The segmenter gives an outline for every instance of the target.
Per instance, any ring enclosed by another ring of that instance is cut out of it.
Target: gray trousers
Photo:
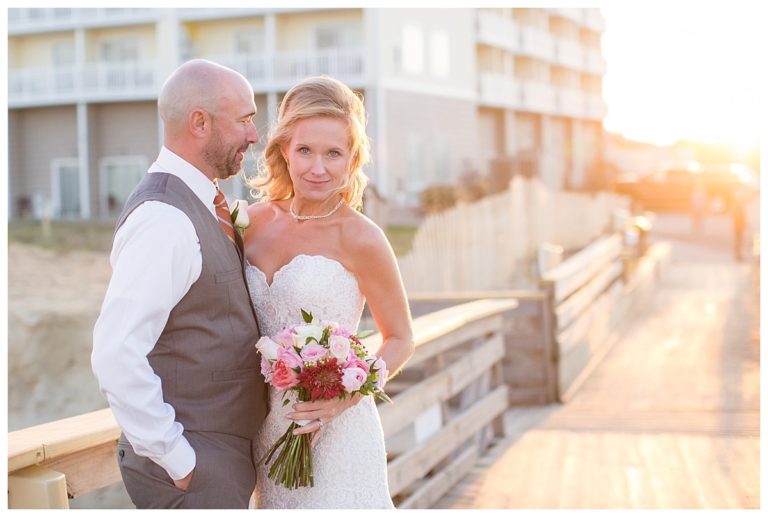
[[[165,470],[150,459],[137,455],[123,433],[118,442],[117,457],[121,474],[128,494],[136,507],[142,509],[152,508],[217,509],[246,509],[255,486],[256,477],[252,454],[252,441],[235,436],[221,433],[184,431],[184,435],[196,452],[196,465],[193,477],[187,491],[177,488]]]

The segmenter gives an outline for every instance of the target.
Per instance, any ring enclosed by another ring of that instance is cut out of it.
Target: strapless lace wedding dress
[[[290,490],[275,484],[268,476],[268,467],[257,465],[256,508],[322,508],[326,509],[349,508],[394,508],[388,490],[384,439],[380,419],[372,397],[368,396],[344,412],[326,425],[318,443],[313,449],[314,486]],[[353,332],[357,330],[364,303],[356,278],[336,260],[317,255],[298,255],[276,272],[270,286],[263,272],[254,266],[246,263],[246,276],[259,323],[262,335],[274,335],[287,326],[301,323],[300,308],[308,311],[320,319],[334,321]],[[282,394],[269,387],[271,407],[255,444],[256,458],[261,458],[269,448],[285,431],[291,421],[283,416],[291,410],[291,404],[282,406]]]

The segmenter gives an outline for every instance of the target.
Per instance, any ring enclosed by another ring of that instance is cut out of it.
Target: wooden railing
[[[507,387],[503,382],[501,364],[504,348],[502,335],[505,315],[517,307],[515,299],[480,300],[441,310],[415,319],[413,323],[416,351],[402,374],[391,382],[389,387],[394,403],[379,405],[389,455],[388,468],[390,491],[399,508],[428,508],[469,470],[494,437],[502,434],[502,418],[508,403]],[[116,446],[120,430],[109,409],[94,412],[11,432],[8,436],[8,492],[10,508],[68,508],[68,500],[121,481],[116,459]],[[378,348],[380,336],[374,335],[365,340],[370,349]]]
[[[426,292],[409,294],[409,303],[415,316],[477,299],[515,299],[519,305],[505,317],[505,352],[502,362],[504,383],[509,387],[509,405],[538,405],[556,402],[567,402],[632,321],[631,315],[648,302],[670,255],[669,243],[659,242],[646,249],[638,243],[635,247],[623,245],[620,232],[603,236],[540,276],[538,289],[458,292],[452,293]]]

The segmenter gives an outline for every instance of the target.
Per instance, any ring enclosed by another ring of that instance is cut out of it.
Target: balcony
[[[278,52],[275,56],[261,55],[241,55],[231,54],[206,57],[240,72],[249,80],[257,92],[286,90],[307,76],[326,74],[338,79],[353,87],[365,87],[366,72],[365,65],[365,49],[332,48],[333,49],[309,50],[290,52]]]
[[[577,42],[570,40],[555,38],[555,63],[561,66],[577,70],[581,70],[585,67],[584,48]]]
[[[584,118],[595,120],[602,120],[607,114],[607,106],[601,95],[589,94],[585,96],[586,100],[586,112]]]
[[[558,115],[566,117],[577,118],[585,118],[587,110],[586,102],[584,93],[576,89],[564,88],[559,88],[557,92]]]
[[[606,62],[599,49],[588,48],[583,51],[584,62],[583,69],[588,73],[596,75],[604,75],[606,72]]]
[[[78,27],[119,25],[151,22],[159,18],[161,10],[148,8],[10,8],[8,12],[8,35],[21,34],[29,32],[34,33],[72,29]]]
[[[88,63],[82,66],[51,67],[9,70],[8,89],[9,108],[17,108],[44,105],[100,101],[139,100],[156,98],[163,80],[155,62],[133,62],[129,63]],[[330,75],[355,88],[365,87],[365,51],[361,49],[330,49],[279,53],[275,56],[257,55],[237,55],[201,56],[237,70],[251,82],[256,92],[285,91],[306,76],[324,74]]]
[[[15,108],[86,101],[132,100],[156,97],[159,90],[159,83],[156,62],[131,62],[129,63],[88,63],[78,66],[34,68],[9,70],[8,96],[10,108]]]
[[[571,21],[577,24],[581,25],[584,23],[585,13],[586,9],[576,8],[550,8],[549,11],[551,15],[560,17]]]
[[[495,107],[508,108],[518,110],[522,108],[520,83],[513,78],[492,73],[485,72],[480,74],[479,83],[479,100],[481,104]]]
[[[551,114],[557,114],[557,98],[555,88],[551,85],[546,83],[530,81],[524,81],[521,85],[521,110],[538,113]]]
[[[545,31],[532,27],[520,27],[520,53],[526,55],[549,62],[553,62],[555,55],[555,41],[553,37]]]
[[[597,32],[605,32],[605,22],[599,9],[595,8],[589,8],[585,9],[584,24],[587,28]]]
[[[490,12],[480,11],[477,18],[477,38],[478,42],[491,46],[502,48],[515,53],[519,52],[520,48],[520,42],[519,27],[514,21]]]

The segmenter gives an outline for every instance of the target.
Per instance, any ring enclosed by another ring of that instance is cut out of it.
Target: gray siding
[[[453,183],[458,179],[468,162],[477,166],[477,109],[474,101],[397,91],[386,91],[386,112],[382,115],[386,117],[386,146],[388,153],[386,160],[386,195],[398,198],[398,190],[407,192],[411,202],[417,200],[418,190],[414,190],[420,182],[422,187],[438,184]],[[420,156],[417,162],[423,164],[423,170],[414,171],[412,162],[415,148],[420,149]],[[421,175],[420,180],[409,177],[415,173]]]
[[[25,199],[31,202],[34,197],[42,195],[50,199],[52,194],[51,175],[51,160],[58,158],[77,157],[77,135],[76,112],[74,106],[57,106],[52,107],[11,110],[9,114],[9,159],[12,188],[11,210],[16,215],[20,200]]]
[[[159,150],[159,127],[156,102],[127,102],[125,103],[93,104],[88,106],[89,132],[90,139],[89,152],[91,186],[90,200],[94,215],[99,215],[100,200],[99,195],[101,186],[100,169],[101,160],[106,157],[125,156],[145,156],[147,165],[154,161]]]

